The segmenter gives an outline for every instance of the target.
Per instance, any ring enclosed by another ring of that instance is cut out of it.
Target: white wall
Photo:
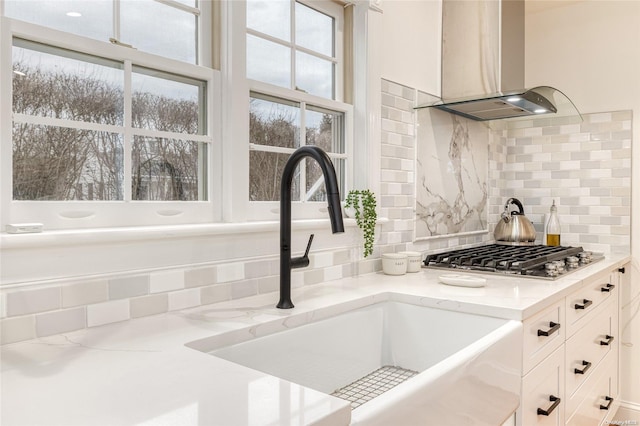
[[[632,182],[632,256],[631,281],[640,280],[640,151],[637,147],[640,139],[640,52],[638,48],[640,41],[640,1],[559,1],[527,0],[525,40],[525,82],[527,87],[543,84],[554,86],[563,91],[572,99],[580,111],[585,113],[629,109],[633,110],[633,115]],[[640,357],[640,316],[636,316],[631,323],[627,323],[640,303],[640,296],[636,290],[622,301],[622,327],[623,332],[621,356],[623,372],[621,385],[622,399],[639,405],[633,407],[640,409],[640,366],[637,361]]]
[[[440,80],[441,34],[441,12],[442,4],[441,0],[383,0],[381,49],[382,63],[382,77],[412,88],[439,96],[441,87]]]

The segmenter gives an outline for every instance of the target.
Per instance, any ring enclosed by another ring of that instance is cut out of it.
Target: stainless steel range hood
[[[529,89],[521,89],[524,85],[524,0],[443,0],[442,57],[442,98],[419,106],[418,108],[432,107],[478,121],[537,119],[544,118],[554,123],[564,124],[582,122],[580,114],[569,98],[560,91],[550,86],[541,86]]]

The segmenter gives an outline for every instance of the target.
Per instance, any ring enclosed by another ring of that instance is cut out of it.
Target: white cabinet
[[[564,343],[565,339],[564,312],[565,306],[564,299],[534,315],[523,322],[523,374],[527,374],[532,368],[538,364]]]
[[[572,396],[576,391],[590,376],[606,355],[617,347],[614,340],[618,338],[617,305],[613,299],[598,312],[594,311],[591,320],[566,341],[566,360],[565,364],[566,384],[566,391],[568,396]],[[568,411],[573,412],[572,407],[568,407]]]
[[[516,414],[516,426],[540,425],[597,425],[612,418],[617,406],[619,365],[618,361],[619,341],[619,273],[618,269],[599,273],[584,280],[580,288],[556,303],[523,321],[523,359],[521,404]]]
[[[561,426],[564,422],[564,406],[562,399],[564,395],[564,349],[564,345],[560,345],[553,353],[523,377],[521,405],[516,417],[520,420],[518,424],[527,426],[532,425]]]
[[[616,276],[618,271],[613,272],[605,271],[586,280],[580,289],[565,298],[566,306],[566,314],[567,336],[572,335],[580,328],[584,326],[589,319],[589,314],[594,311],[603,303],[608,300],[614,297],[617,301],[618,289]]]
[[[614,350],[606,356],[603,361],[594,372],[590,379],[576,392],[575,397],[577,405],[572,412],[567,410],[566,424],[572,426],[597,425],[608,424],[604,419],[606,418],[610,420],[615,413],[615,408],[614,403],[617,396],[618,381],[617,358],[617,350]],[[567,402],[573,402],[572,398]]]

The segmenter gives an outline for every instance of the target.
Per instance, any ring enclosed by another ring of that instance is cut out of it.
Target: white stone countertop
[[[0,425],[256,425],[349,424],[350,404],[339,399],[212,356],[194,349],[258,336],[378,301],[393,299],[446,309],[517,320],[525,319],[579,288],[582,280],[602,271],[616,269],[630,260],[629,254],[610,254],[600,261],[555,281],[494,275],[480,275],[488,280],[483,288],[464,288],[438,284],[438,275],[447,272],[428,269],[402,276],[389,276],[377,273],[294,289],[292,299],[297,308],[289,310],[275,309],[278,294],[272,293],[72,332],[3,346],[1,350]]]

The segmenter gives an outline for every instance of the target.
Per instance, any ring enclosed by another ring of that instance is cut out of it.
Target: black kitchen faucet
[[[294,307],[291,298],[291,269],[309,266],[308,254],[313,238],[311,234],[304,256],[291,259],[291,189],[294,172],[298,163],[305,157],[311,157],[320,165],[324,178],[330,219],[333,234],[344,232],[344,228],[337,180],[334,167],[328,155],[320,148],[316,146],[304,146],[297,149],[290,157],[285,165],[281,181],[280,212],[280,299],[276,307],[282,309],[289,309]]]

